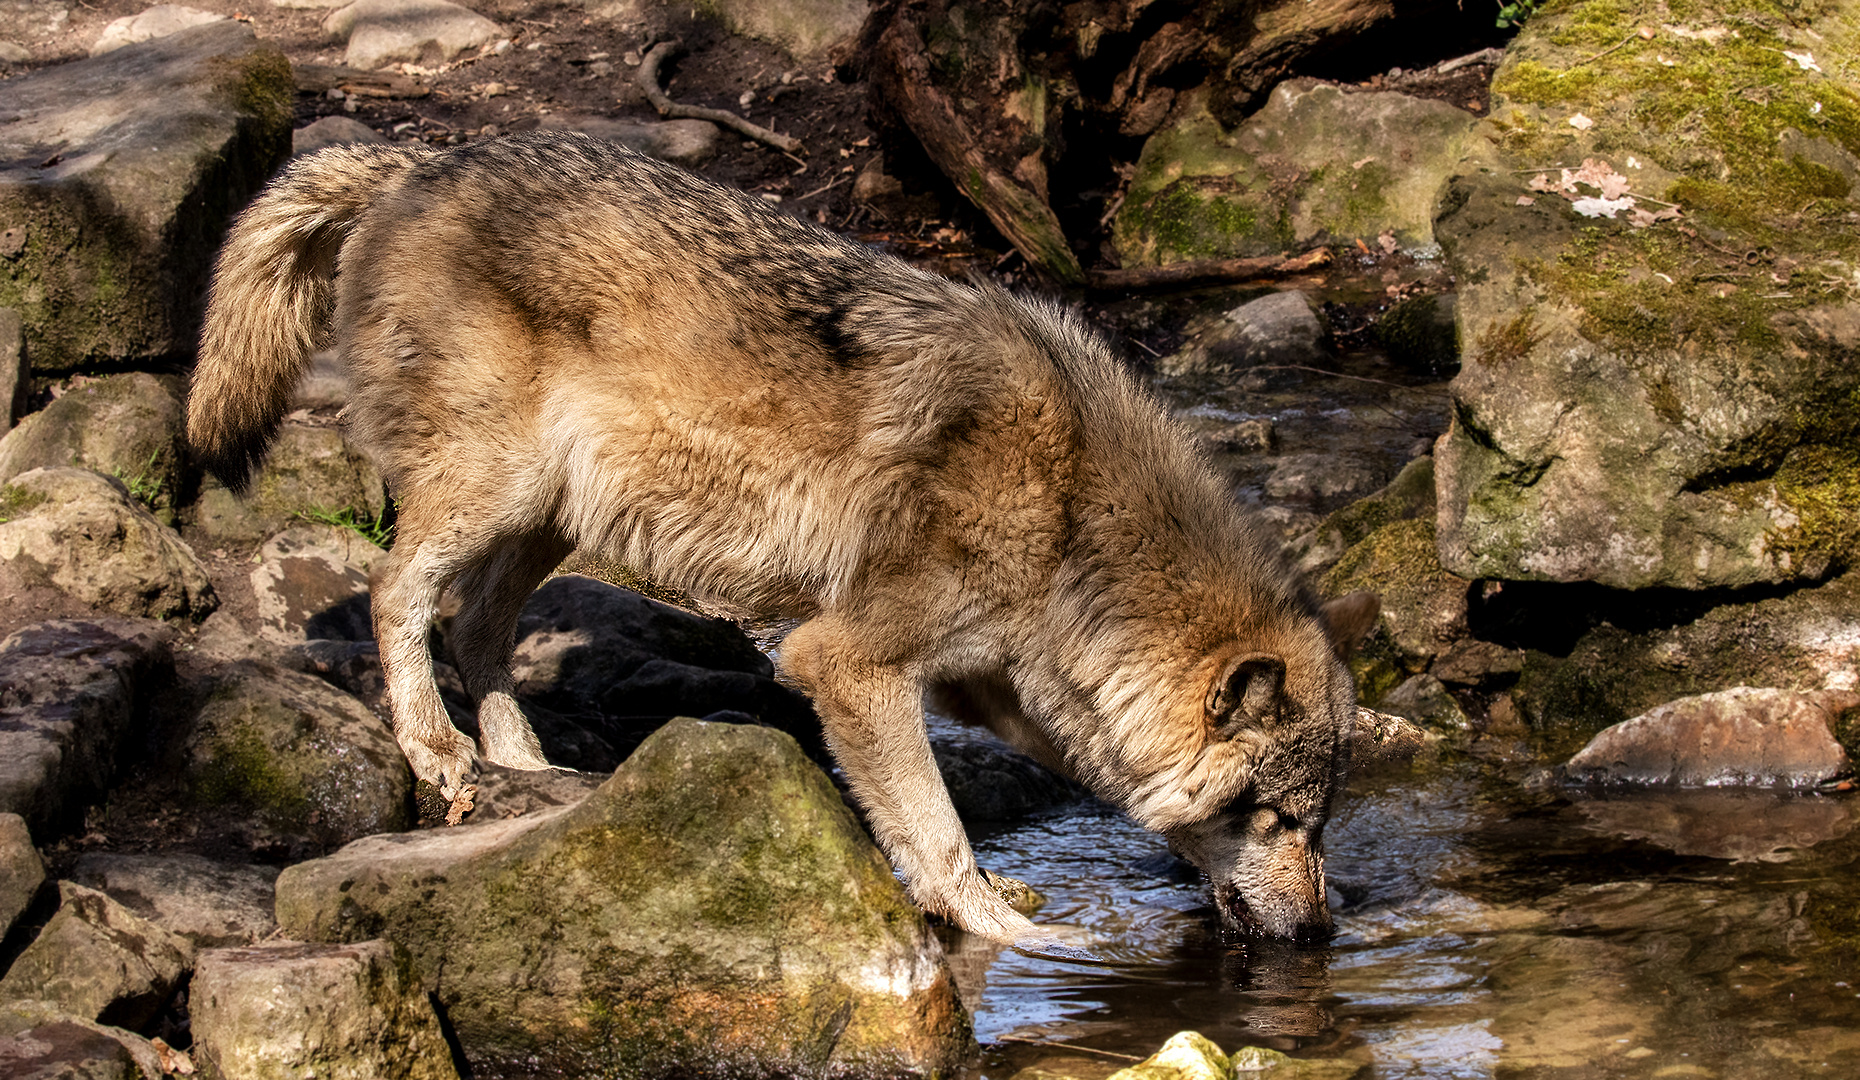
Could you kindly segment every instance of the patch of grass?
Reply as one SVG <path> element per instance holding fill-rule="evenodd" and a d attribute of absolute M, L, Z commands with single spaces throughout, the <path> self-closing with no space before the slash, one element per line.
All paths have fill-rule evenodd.
<path fill-rule="evenodd" d="M 131 497 L 151 511 L 156 510 L 165 488 L 164 470 L 160 469 L 161 449 L 153 451 L 142 468 L 133 476 L 126 476 L 121 469 L 112 470 L 114 476 L 125 484 Z"/>
<path fill-rule="evenodd" d="M 352 508 L 345 507 L 340 509 L 315 508 L 298 512 L 297 516 L 307 521 L 348 529 L 377 546 L 385 549 L 392 548 L 394 532 L 391 516 L 385 513 L 377 517 Z"/>

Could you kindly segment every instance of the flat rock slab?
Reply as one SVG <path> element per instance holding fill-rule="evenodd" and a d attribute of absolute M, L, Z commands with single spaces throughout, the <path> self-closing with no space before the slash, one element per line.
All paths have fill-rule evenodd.
<path fill-rule="evenodd" d="M 172 677 L 174 629 L 146 619 L 59 620 L 23 628 L 0 643 L 0 812 L 18 813 L 36 834 L 47 838 L 73 825 L 87 802 L 102 795 L 115 778 L 119 744 L 145 714 L 152 696 Z"/>
<path fill-rule="evenodd" d="M 333 38 L 347 40 L 346 65 L 366 71 L 401 61 L 431 66 L 451 60 L 465 50 L 494 42 L 504 34 L 499 25 L 464 7 L 445 0 L 359 0 L 328 15 L 322 27 Z"/>
<path fill-rule="evenodd" d="M 151 1021 L 165 1005 L 192 964 L 194 952 L 189 942 L 139 917 L 103 893 L 66 881 L 59 882 L 61 907 L 0 980 L 0 1000 L 37 999 L 52 1002 L 80 1018 L 136 1029 Z"/>
<path fill-rule="evenodd" d="M 432 1005 L 412 972 L 406 952 L 382 940 L 336 945 L 281 944 L 212 950 L 201 954 L 190 989 L 190 1008 L 196 1056 L 210 1075 L 231 1079 L 315 1077 L 330 1080 L 455 1080 L 459 1076 Z"/>
<path fill-rule="evenodd" d="M 212 260 L 227 223 L 286 158 L 295 91 L 287 59 L 241 22 L 226 20 L 184 30 L 87 60 L 47 68 L 6 82 L 0 96 L 0 225 L 13 236 L 17 251 L 0 261 L 0 306 L 20 311 L 31 362 L 38 371 L 68 370 L 92 362 L 166 358 L 191 353 Z"/>
<path fill-rule="evenodd" d="M 1846 754 L 1831 732 L 1841 713 L 1860 707 L 1860 693 L 1845 691 L 1801 691 L 1738 687 L 1677 700 L 1599 732 L 1565 767 L 1567 778 L 1577 782 L 1640 785 L 1809 787 L 1838 774 L 1848 766 Z"/>
<path fill-rule="evenodd" d="M 277 930 L 273 914 L 276 867 L 221 863 L 194 854 L 144 855 L 95 852 L 81 856 L 71 871 L 72 881 L 105 893 L 136 914 L 190 941 L 195 947 L 212 948 L 255 944 Z"/>
<path fill-rule="evenodd" d="M 0 505 L 11 519 L 0 523 L 0 554 L 26 581 L 53 586 L 80 601 L 134 617 L 203 619 L 219 605 L 208 575 L 189 545 L 132 497 L 123 482 L 84 469 L 56 467 L 35 469 L 11 478 L 0 490 Z"/>
<path fill-rule="evenodd" d="M 668 1074 L 699 1059 L 727 1074 L 809 1073 L 851 1077 L 948 1072 L 974 1047 L 948 969 L 928 927 L 825 775 L 784 735 L 767 728 L 679 719 L 649 738 L 603 786 L 574 806 L 480 825 L 364 839 L 327 858 L 290 866 L 278 880 L 278 916 L 286 934 L 311 941 L 355 941 L 384 937 L 406 944 L 448 1016 L 475 1071 Z"/>

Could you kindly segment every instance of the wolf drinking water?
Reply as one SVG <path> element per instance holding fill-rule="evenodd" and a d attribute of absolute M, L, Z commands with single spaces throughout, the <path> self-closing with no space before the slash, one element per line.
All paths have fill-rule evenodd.
<path fill-rule="evenodd" d="M 292 165 L 235 224 L 219 260 L 189 406 L 189 435 L 209 467 L 236 491 L 248 482 L 328 321 L 355 387 L 344 421 L 398 499 L 398 541 L 373 578 L 373 615 L 399 742 L 418 776 L 457 792 L 482 759 L 521 769 L 548 765 L 511 692 L 516 616 L 536 584 L 574 548 L 600 551 L 656 580 L 764 614 L 804 619 L 781 648 L 782 674 L 813 697 L 831 748 L 881 844 L 919 905 L 973 932 L 1012 942 L 1038 933 L 986 884 L 936 768 L 924 727 L 924 699 L 994 731 L 1160 833 L 1209 875 L 1223 916 L 1242 930 L 1305 937 L 1329 931 L 1320 842 L 1356 720 L 1352 681 L 1340 658 L 1374 621 L 1376 603 L 1364 594 L 1317 607 L 1204 462 L 1095 335 L 1063 308 L 937 277 L 783 215 L 761 201 L 594 139 L 543 132 L 452 149 L 353 147 L 326 151 Z M 445 588 L 462 603 L 449 640 L 480 715 L 478 746 L 451 725 L 433 680 L 427 630 Z"/>

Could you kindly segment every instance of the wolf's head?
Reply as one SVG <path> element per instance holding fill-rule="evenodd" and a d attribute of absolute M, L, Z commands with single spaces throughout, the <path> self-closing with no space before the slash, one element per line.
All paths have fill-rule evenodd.
<path fill-rule="evenodd" d="M 1161 829 L 1174 849 L 1208 875 L 1222 920 L 1232 931 L 1311 940 L 1327 937 L 1331 930 L 1322 853 L 1323 832 L 1354 743 L 1358 712 L 1345 658 L 1373 625 L 1380 606 L 1373 595 L 1361 592 L 1324 605 L 1316 619 L 1324 634 L 1322 647 L 1300 634 L 1275 634 L 1236 643 L 1230 651 L 1214 656 L 1201 707 L 1210 757 L 1228 759 L 1234 764 L 1207 777 L 1215 798 L 1198 800 L 1208 813 Z"/>

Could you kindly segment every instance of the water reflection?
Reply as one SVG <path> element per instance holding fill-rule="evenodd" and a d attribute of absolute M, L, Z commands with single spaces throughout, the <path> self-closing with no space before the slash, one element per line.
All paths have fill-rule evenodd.
<path fill-rule="evenodd" d="M 1144 1055 L 1177 1030 L 1196 1028 L 1229 1050 L 1246 1044 L 1365 1063 L 1376 1078 L 1860 1076 L 1860 887 L 1854 801 L 1732 792 L 1675 793 L 1632 799 L 1563 792 L 1528 794 L 1512 784 L 1476 777 L 1398 778 L 1346 798 L 1328 836 L 1339 933 L 1326 948 L 1237 941 L 1223 935 L 1199 885 L 1179 879 L 1159 840 L 1095 803 L 976 837 L 985 866 L 1028 880 L 1052 897 L 1039 918 L 1078 926 L 1109 967 L 1082 967 L 997 951 L 970 955 L 982 988 L 973 1008 L 978 1035 L 991 1048 L 983 1071 L 997 1080 L 1069 1046 L 1096 1054 Z"/>

